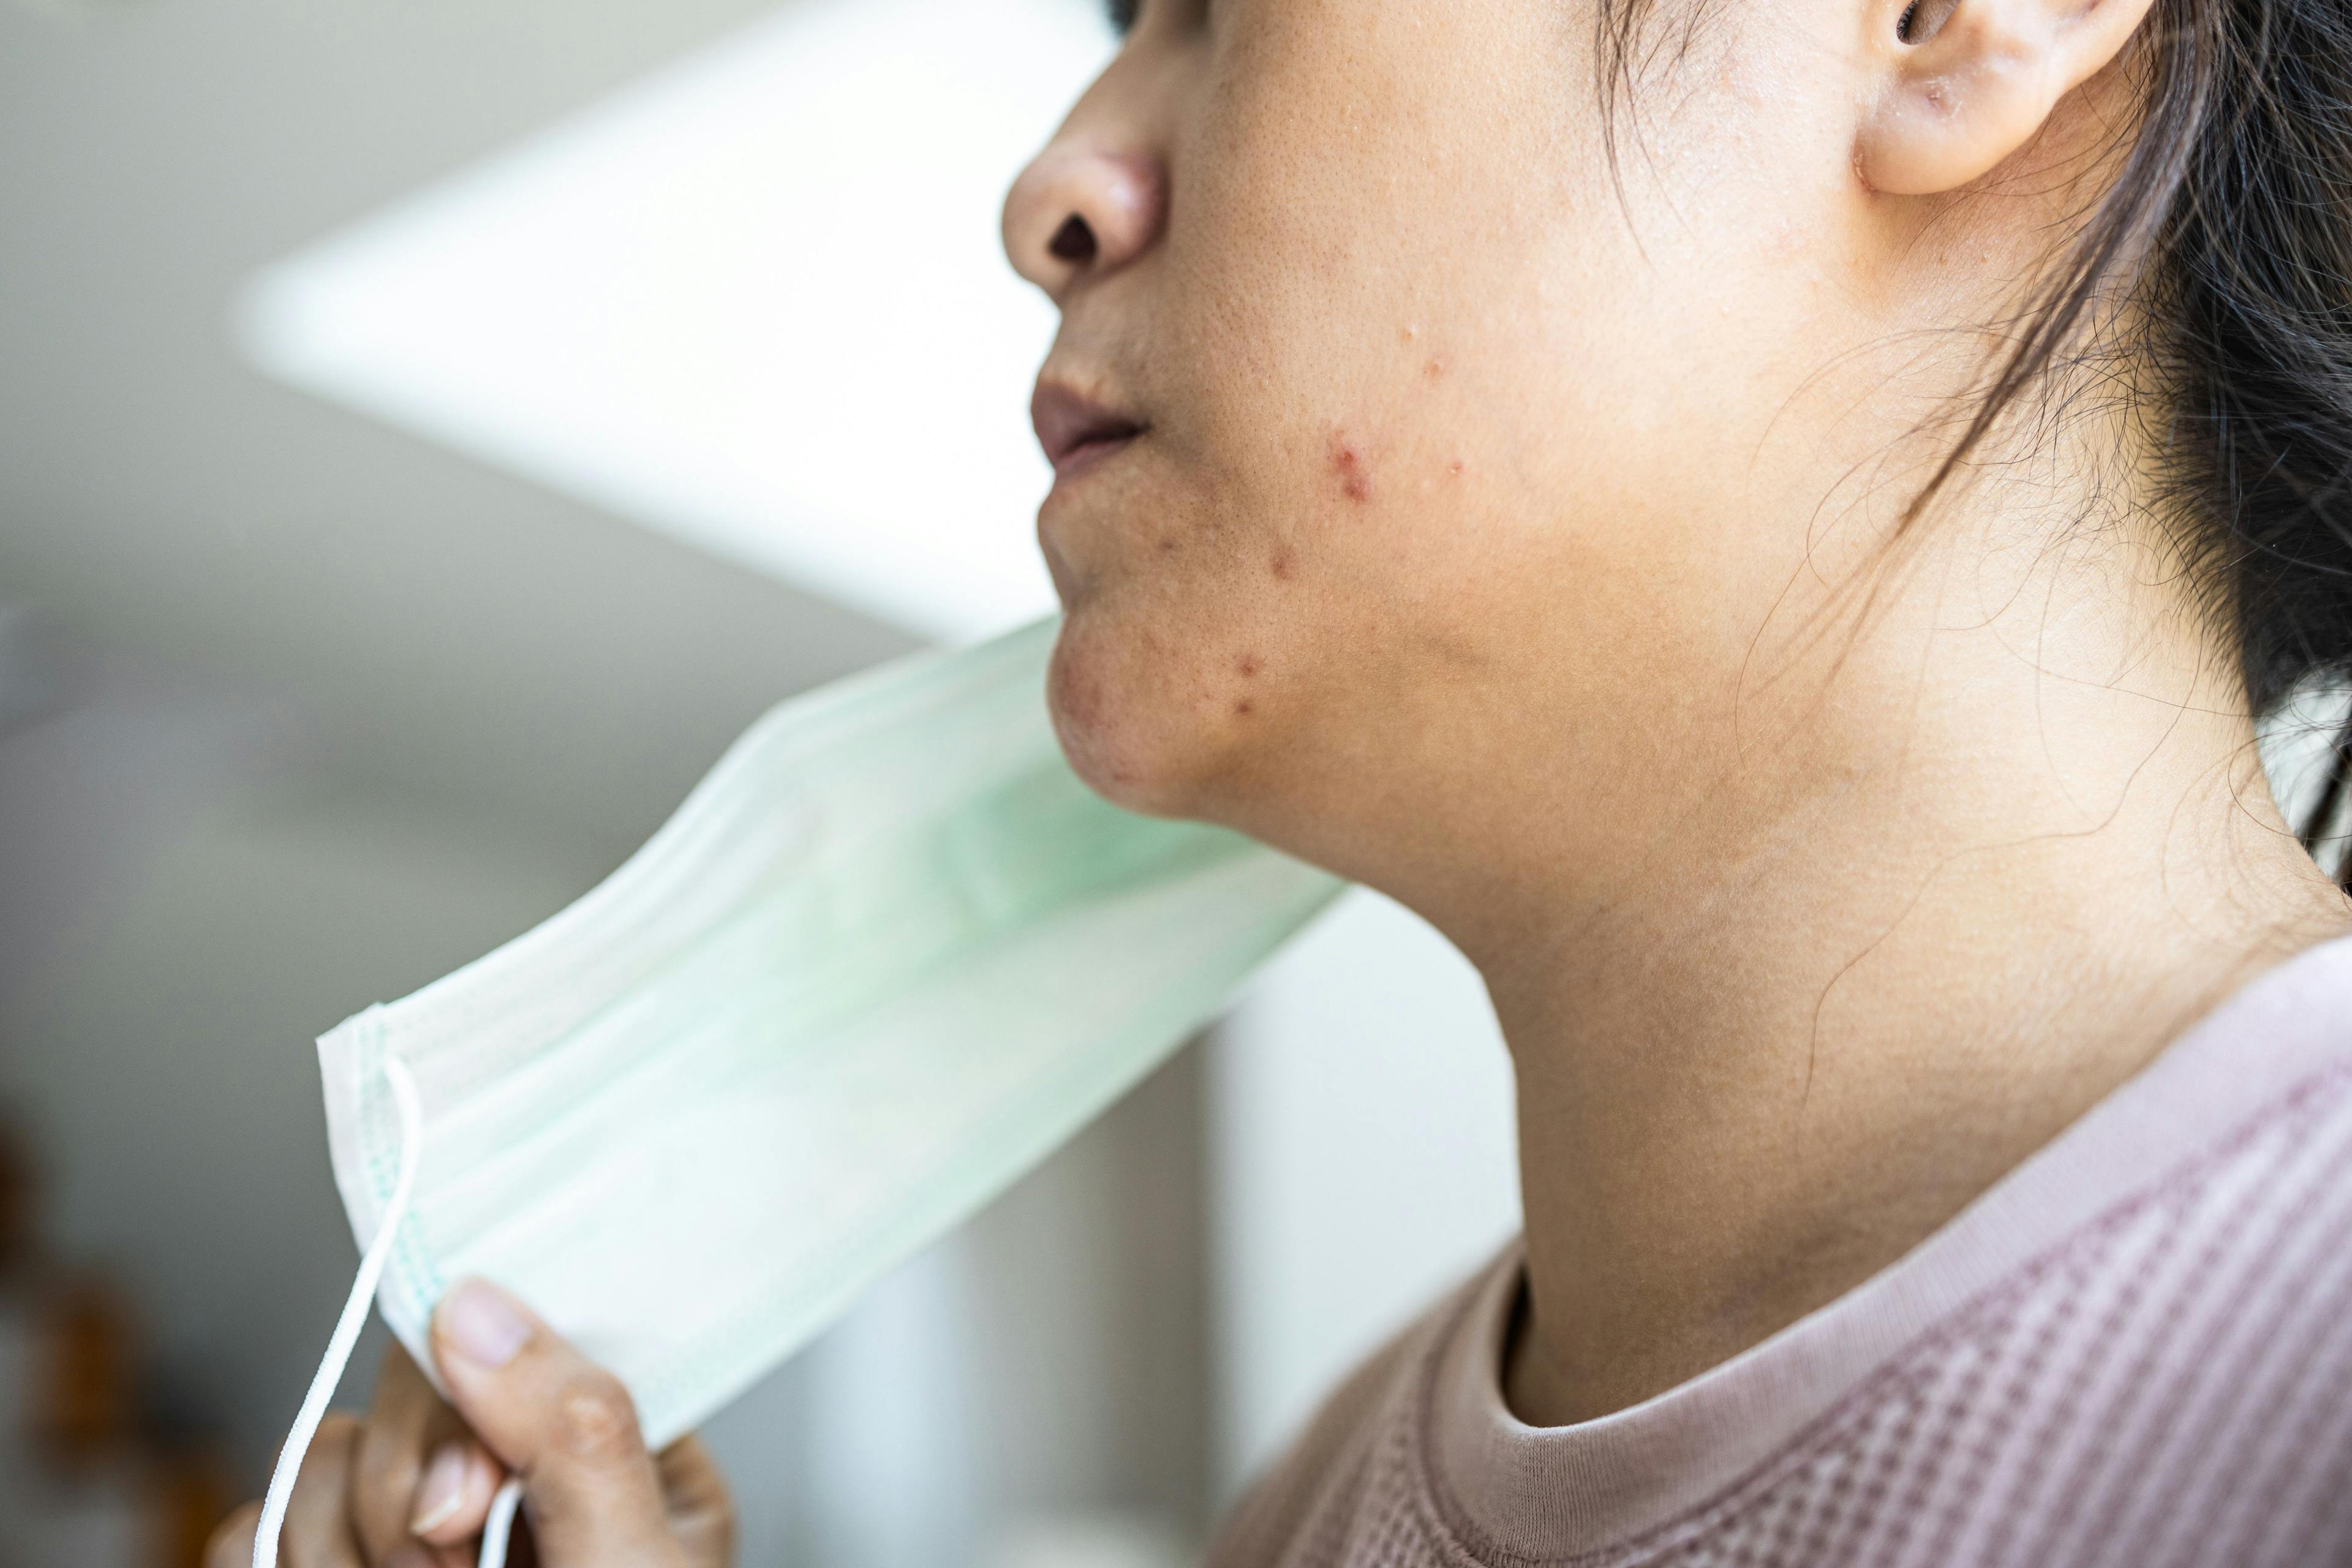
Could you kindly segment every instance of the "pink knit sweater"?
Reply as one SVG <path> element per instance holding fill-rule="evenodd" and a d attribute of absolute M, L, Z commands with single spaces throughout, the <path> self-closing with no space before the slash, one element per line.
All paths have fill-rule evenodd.
<path fill-rule="evenodd" d="M 1511 1416 L 1498 1393 L 1502 1337 L 1522 1280 L 1516 1247 L 1357 1373 L 1234 1515 L 1209 1560 L 1213 1568 L 1531 1568 L 1531 1564 L 1912 1565 L 2011 1564 L 2071 1568 L 2352 1563 L 2352 938 L 2315 950 L 2259 979 L 1915 1250 L 1868 1282 L 1730 1362 L 1629 1410 L 1573 1426 L 1531 1429 Z"/>

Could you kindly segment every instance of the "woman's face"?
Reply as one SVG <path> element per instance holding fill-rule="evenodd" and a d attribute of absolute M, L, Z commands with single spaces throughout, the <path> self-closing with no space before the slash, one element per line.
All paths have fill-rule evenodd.
<path fill-rule="evenodd" d="M 1613 174 L 1587 0 L 1144 0 L 1125 47 L 1010 195 L 1005 237 L 1015 265 L 1058 300 L 1063 327 L 1040 379 L 1040 430 L 1050 450 L 1076 443 L 1039 517 L 1040 540 L 1067 613 L 1050 690 L 1064 747 L 1090 784 L 1130 807 L 1222 821 L 1361 876 L 1370 824 L 1389 834 L 1539 752 L 1549 793 L 1591 813 L 1655 809 L 1654 782 L 1700 716 L 1723 706 L 1801 569 L 1839 551 L 1823 489 L 1920 411 L 1885 356 L 1858 353 L 1898 319 L 1871 273 L 1886 237 L 1854 223 L 1853 79 L 1867 27 L 1895 26 L 1896 0 L 1775 0 L 1652 19 L 1656 49 L 1681 52 L 1618 111 Z"/>

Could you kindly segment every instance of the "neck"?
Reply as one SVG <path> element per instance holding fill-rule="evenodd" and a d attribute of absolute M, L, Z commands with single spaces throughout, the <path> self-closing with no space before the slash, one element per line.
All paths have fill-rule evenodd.
<path fill-rule="evenodd" d="M 1748 1347 L 1886 1266 L 2158 1053 L 2183 1028 L 2263 968 L 2347 928 L 2346 904 L 2283 827 L 2260 776 L 2250 723 L 2195 637 L 2155 648 L 2137 617 L 2068 619 L 2042 600 L 2038 644 L 1995 621 L 1963 631 L 1897 610 L 1843 652 L 1817 700 L 1793 705 L 1777 747 L 1747 731 L 1678 736 L 1681 752 L 1730 760 L 1676 791 L 1676 807 L 1637 854 L 1541 837 L 1549 808 L 1516 818 L 1485 899 L 1436 889 L 1417 902 L 1469 953 L 1486 979 L 1517 1067 L 1531 1309 L 1506 1385 L 1522 1418 L 1549 1426 L 1601 1415 L 1660 1392 Z"/>

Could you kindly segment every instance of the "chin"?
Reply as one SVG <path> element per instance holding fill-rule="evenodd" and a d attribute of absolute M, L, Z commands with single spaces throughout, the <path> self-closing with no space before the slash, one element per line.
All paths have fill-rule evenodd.
<path fill-rule="evenodd" d="M 1232 737 L 1217 733 L 1200 695 L 1202 673 L 1188 662 L 1192 648 L 1120 624 L 1090 605 L 1070 610 L 1054 650 L 1047 683 L 1048 706 L 1062 750 L 1076 773 L 1097 794 L 1123 808 L 1157 817 L 1202 817 L 1205 781 L 1216 775 Z"/>

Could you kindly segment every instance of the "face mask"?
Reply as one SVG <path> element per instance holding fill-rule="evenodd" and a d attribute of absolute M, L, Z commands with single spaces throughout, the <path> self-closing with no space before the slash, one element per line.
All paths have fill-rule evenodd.
<path fill-rule="evenodd" d="M 1093 796 L 1059 754 L 1043 700 L 1053 621 L 969 650 L 917 657 L 784 703 L 752 727 L 648 843 L 605 882 L 534 931 L 407 998 L 353 1016 L 319 1042 L 334 1173 L 356 1235 L 368 1246 L 359 1282 L 274 1480 L 255 1561 L 270 1564 L 293 1473 L 364 1318 L 368 1295 L 424 1369 L 432 1309 L 457 1279 L 479 1274 L 514 1291 L 627 1385 L 656 1448 L 704 1419 L 826 1325 L 867 1285 L 977 1209 L 1066 1139 L 1214 1016 L 1246 974 L 1335 896 L 1333 879 L 1222 830 L 1128 815 Z M 490 1531 L 502 1554 L 511 1488 Z"/>

